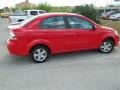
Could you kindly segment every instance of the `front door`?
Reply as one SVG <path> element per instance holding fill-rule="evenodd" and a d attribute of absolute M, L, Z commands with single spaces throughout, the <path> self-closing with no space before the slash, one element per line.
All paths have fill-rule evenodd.
<path fill-rule="evenodd" d="M 81 49 L 80 50 L 84 49 L 82 50 L 86 49 L 97 48 L 98 46 L 99 36 L 100 36 L 98 31 L 93 28 L 93 24 L 86 20 L 80 17 L 70 16 L 71 17 L 67 17 L 69 24 L 69 25 L 72 31 L 73 30 L 77 32 L 77 41 L 78 39 L 77 43 L 79 45 L 75 48 Z"/>

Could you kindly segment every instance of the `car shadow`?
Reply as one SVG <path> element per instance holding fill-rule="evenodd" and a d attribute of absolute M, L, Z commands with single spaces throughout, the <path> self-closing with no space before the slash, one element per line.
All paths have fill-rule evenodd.
<path fill-rule="evenodd" d="M 115 54 L 119 51 L 116 49 L 112 52 L 114 53 L 106 54 L 99 53 L 99 52 L 95 50 L 85 51 L 77 52 L 65 53 L 53 55 L 49 58 L 47 62 L 40 64 L 41 65 L 48 64 L 46 65 L 53 63 L 51 64 L 55 63 L 54 64 L 58 63 L 57 64 L 66 62 L 67 63 L 71 62 L 71 63 L 73 62 L 74 64 L 75 61 L 80 62 L 84 60 L 88 61 L 91 60 L 95 59 L 97 60 L 99 58 L 104 57 L 102 58 L 107 57 Z M 34 65 L 38 64 L 34 62 L 29 58 L 31 57 L 22 56 L 18 56 L 8 55 L 9 54 L 5 55 L 1 58 L 0 59 L 0 64 L 3 65 L 1 64 L 6 65 L 4 64 L 9 65 L 7 64 L 12 65 L 19 65 L 17 66 L 23 65 L 21 66 L 26 65 Z"/>

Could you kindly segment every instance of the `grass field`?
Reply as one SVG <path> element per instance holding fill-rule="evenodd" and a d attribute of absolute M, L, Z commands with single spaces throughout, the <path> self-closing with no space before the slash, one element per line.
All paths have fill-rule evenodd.
<path fill-rule="evenodd" d="M 105 26 L 110 27 L 118 31 L 119 35 L 120 33 L 120 21 L 115 21 L 105 20 L 101 20 L 101 25 Z"/>

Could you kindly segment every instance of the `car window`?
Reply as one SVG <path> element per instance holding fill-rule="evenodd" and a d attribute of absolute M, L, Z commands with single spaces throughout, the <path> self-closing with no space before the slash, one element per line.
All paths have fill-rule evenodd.
<path fill-rule="evenodd" d="M 39 11 L 39 14 L 41 14 L 45 13 L 45 11 Z"/>
<path fill-rule="evenodd" d="M 65 29 L 65 24 L 64 20 L 62 16 L 58 17 L 52 17 L 45 20 L 43 22 L 41 25 L 41 28 L 46 29 Z"/>
<path fill-rule="evenodd" d="M 89 22 L 88 21 L 78 17 L 76 17 L 70 16 L 72 17 L 67 17 L 70 27 L 70 28 L 75 29 L 83 29 L 88 30 L 89 28 L 89 30 L 93 28 L 93 25 Z"/>
<path fill-rule="evenodd" d="M 34 15 L 32 16 L 37 15 L 38 15 L 38 12 L 36 11 L 30 11 L 30 15 Z"/>

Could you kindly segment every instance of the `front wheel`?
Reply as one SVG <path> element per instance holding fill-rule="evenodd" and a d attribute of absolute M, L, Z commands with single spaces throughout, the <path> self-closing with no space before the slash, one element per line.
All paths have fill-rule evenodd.
<path fill-rule="evenodd" d="M 100 52 L 105 53 L 110 53 L 114 48 L 114 42 L 112 40 L 108 39 L 104 41 L 103 41 L 100 47 Z"/>
<path fill-rule="evenodd" d="M 49 51 L 46 47 L 42 46 L 37 46 L 35 47 L 31 50 L 30 55 L 33 61 L 37 63 L 41 63 L 45 62 L 48 58 L 50 53 L 49 52 Z"/>

